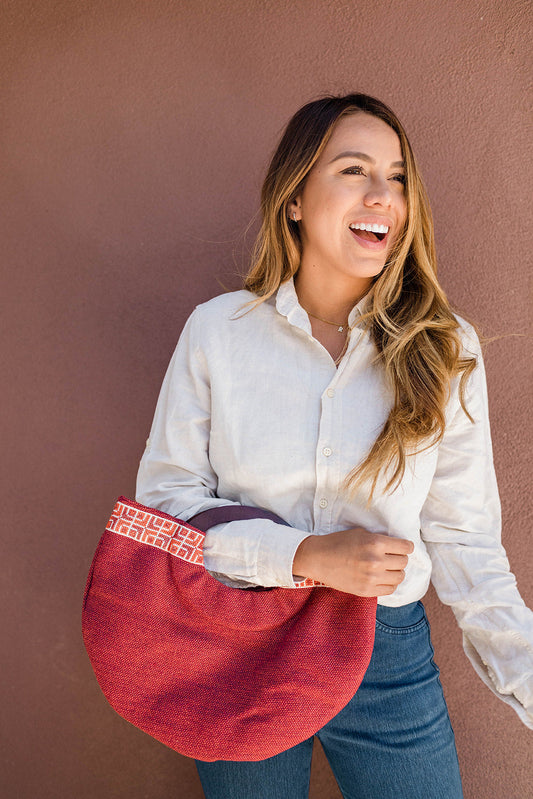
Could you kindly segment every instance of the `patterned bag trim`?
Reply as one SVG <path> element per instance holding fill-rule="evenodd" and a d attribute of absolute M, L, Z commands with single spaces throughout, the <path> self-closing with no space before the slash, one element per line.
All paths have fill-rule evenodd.
<path fill-rule="evenodd" d="M 140 504 L 121 496 L 117 501 L 106 527 L 107 532 L 114 533 L 154 547 L 182 560 L 203 567 L 203 554 L 202 549 L 205 536 L 203 532 L 168 514 Z M 310 578 L 295 582 L 295 588 L 307 588 L 324 585 Z"/>
<path fill-rule="evenodd" d="M 190 563 L 203 565 L 202 547 L 204 539 L 204 533 L 163 512 L 143 506 L 124 497 L 120 497 L 115 504 L 112 514 L 106 527 L 106 531 L 118 534 L 152 546 Z"/>

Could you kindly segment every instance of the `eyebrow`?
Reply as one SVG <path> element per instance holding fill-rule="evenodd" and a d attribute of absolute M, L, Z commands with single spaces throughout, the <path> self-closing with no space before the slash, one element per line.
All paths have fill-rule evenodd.
<path fill-rule="evenodd" d="M 365 153 L 353 151 L 344 151 L 333 158 L 330 163 L 332 163 L 338 160 L 345 158 L 357 158 L 368 162 L 371 164 L 376 164 L 375 159 Z M 391 168 L 405 168 L 405 161 L 396 161 L 391 163 Z"/>

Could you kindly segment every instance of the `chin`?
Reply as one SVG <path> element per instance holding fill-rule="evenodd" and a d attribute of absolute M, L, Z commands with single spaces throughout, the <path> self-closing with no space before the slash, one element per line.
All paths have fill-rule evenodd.
<path fill-rule="evenodd" d="M 351 271 L 351 275 L 356 278 L 370 278 L 379 276 L 385 267 L 386 261 L 382 263 L 377 263 L 359 264 Z"/>

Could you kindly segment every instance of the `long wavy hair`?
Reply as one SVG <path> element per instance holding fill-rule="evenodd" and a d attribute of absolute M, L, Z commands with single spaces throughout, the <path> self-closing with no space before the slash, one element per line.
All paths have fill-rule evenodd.
<path fill-rule="evenodd" d="M 393 491 L 403 479 L 408 455 L 437 444 L 443 437 L 445 425 L 445 407 L 450 394 L 451 380 L 460 374 L 459 392 L 462 408 L 472 422 L 464 401 L 466 380 L 476 364 L 476 358 L 462 355 L 458 324 L 438 280 L 432 216 L 429 202 L 410 143 L 399 119 L 383 102 L 364 94 L 352 94 L 345 96 L 327 96 L 304 105 L 290 120 L 270 163 L 261 193 L 262 225 L 256 241 L 251 267 L 245 279 L 244 287 L 256 294 L 260 303 L 271 296 L 281 284 L 295 275 L 300 265 L 302 246 L 298 225 L 289 218 L 289 204 L 302 190 L 308 175 L 324 149 L 337 122 L 345 116 L 363 112 L 381 119 L 395 131 L 399 138 L 405 164 L 407 212 L 406 221 L 381 273 L 374 279 L 369 295 L 369 309 L 362 319 L 375 345 L 394 395 L 394 403 L 386 422 L 366 457 L 346 478 L 346 487 L 352 492 L 370 484 L 369 499 L 373 496 L 380 473 L 386 475 L 385 491 Z"/>

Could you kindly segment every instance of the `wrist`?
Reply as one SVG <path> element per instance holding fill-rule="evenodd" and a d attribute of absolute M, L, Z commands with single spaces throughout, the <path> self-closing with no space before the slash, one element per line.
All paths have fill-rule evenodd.
<path fill-rule="evenodd" d="M 306 578 L 317 579 L 315 575 L 315 559 L 316 544 L 319 536 L 311 534 L 300 543 L 295 553 L 292 566 L 292 571 L 294 579 L 301 579 Z"/>

